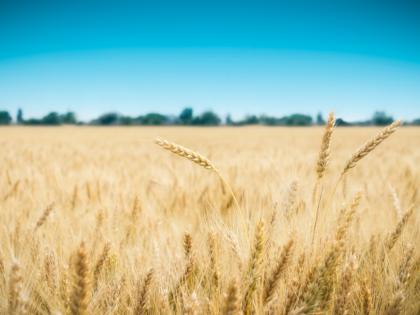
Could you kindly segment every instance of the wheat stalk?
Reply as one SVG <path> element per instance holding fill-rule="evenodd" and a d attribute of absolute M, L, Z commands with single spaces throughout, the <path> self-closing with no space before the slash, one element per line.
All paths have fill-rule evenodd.
<path fill-rule="evenodd" d="M 258 283 L 261 277 L 263 260 L 263 256 L 265 241 L 265 230 L 263 221 L 259 221 L 256 228 L 254 239 L 254 247 L 251 256 L 247 275 L 248 274 L 250 278 L 249 284 L 245 294 L 243 303 L 244 307 L 244 313 L 247 315 L 251 314 L 252 310 L 252 306 L 253 298 L 255 292 L 257 288 Z"/>
<path fill-rule="evenodd" d="M 362 304 L 362 308 L 363 312 L 362 314 L 370 315 L 374 313 L 374 307 L 372 299 L 372 294 L 370 288 L 368 287 L 367 280 L 366 278 L 363 278 L 361 286 Z"/>
<path fill-rule="evenodd" d="M 326 170 L 327 164 L 328 166 L 330 151 L 330 145 L 332 134 L 334 129 L 335 121 L 334 113 L 331 112 L 329 115 L 328 120 L 326 124 L 324 133 L 321 144 L 321 148 L 319 153 L 318 160 L 316 165 L 316 169 L 318 180 L 322 179 Z"/>
<path fill-rule="evenodd" d="M 53 204 L 49 204 L 51 205 L 47 206 L 43 213 L 36 223 L 34 230 L 36 230 L 42 226 L 46 221 L 53 209 Z"/>
<path fill-rule="evenodd" d="M 58 280 L 57 269 L 56 258 L 53 251 L 49 250 L 46 253 L 45 257 L 45 261 L 44 263 L 46 280 L 48 285 L 52 292 L 56 292 L 58 285 Z"/>
<path fill-rule="evenodd" d="M 183 242 L 184 252 L 186 259 L 190 259 L 192 251 L 192 236 L 187 231 L 185 234 L 184 232 Z"/>
<path fill-rule="evenodd" d="M 238 209 L 240 209 L 239 203 L 231 187 L 225 179 L 211 161 L 200 154 L 199 153 L 172 142 L 171 142 L 157 138 L 155 139 L 155 143 L 164 149 L 169 151 L 177 155 L 185 158 L 197 164 L 206 169 L 214 171 L 221 180 L 224 185 L 229 191 Z"/>
<path fill-rule="evenodd" d="M 219 282 L 220 276 L 217 263 L 217 249 L 216 238 L 214 234 L 215 233 L 210 233 L 208 237 L 208 241 L 210 261 L 210 269 L 212 273 L 211 277 L 212 279 L 211 283 L 215 290 L 217 290 L 219 286 Z"/>
<path fill-rule="evenodd" d="M 89 271 L 88 260 L 87 256 L 84 242 L 82 242 L 76 254 L 75 273 L 75 283 L 71 299 L 71 311 L 72 315 L 86 315 L 88 314 L 87 310 L 89 301 Z"/>
<path fill-rule="evenodd" d="M 283 247 L 276 266 L 268 280 L 267 284 L 265 288 L 263 297 L 264 301 L 264 305 L 270 303 L 274 297 L 277 288 L 281 277 L 286 268 L 289 261 L 291 257 L 291 251 L 294 243 L 294 239 L 290 239 Z"/>
<path fill-rule="evenodd" d="M 14 314 L 18 312 L 22 305 L 21 295 L 22 293 L 22 281 L 21 270 L 19 265 L 17 261 L 14 261 L 11 268 L 9 284 L 9 301 L 8 310 L 9 314 Z"/>
<path fill-rule="evenodd" d="M 335 315 L 347 314 L 349 310 L 347 310 L 351 287 L 353 283 L 353 275 L 356 271 L 354 258 L 352 259 L 344 269 L 343 274 L 342 272 L 341 280 L 337 288 L 336 292 L 336 296 L 334 304 L 333 313 Z"/>
<path fill-rule="evenodd" d="M 94 288 L 96 289 L 98 285 L 98 283 L 99 277 L 107 259 L 108 259 L 111 248 L 111 245 L 108 241 L 104 246 L 102 251 L 95 265 L 93 274 L 94 282 Z"/>
<path fill-rule="evenodd" d="M 414 206 L 411 206 L 401 219 L 397 224 L 394 230 L 388 237 L 386 244 L 387 249 L 390 250 L 392 249 L 402 233 L 404 228 L 406 225 L 409 219 L 414 212 Z"/>
<path fill-rule="evenodd" d="M 141 315 L 146 314 L 147 309 L 146 308 L 147 300 L 149 293 L 151 284 L 153 279 L 154 271 L 152 268 L 147 274 L 145 278 L 144 282 L 141 288 L 138 293 L 137 299 L 137 303 L 134 310 L 134 314 L 137 315 Z"/>
<path fill-rule="evenodd" d="M 397 120 L 382 130 L 377 135 L 367 142 L 353 154 L 350 158 L 346 163 L 342 172 L 341 177 L 351 169 L 355 167 L 358 161 L 359 161 L 369 153 L 372 151 L 380 144 L 392 134 L 396 131 L 397 128 L 401 125 L 401 121 Z"/>
<path fill-rule="evenodd" d="M 225 301 L 225 305 L 223 313 L 225 315 L 238 315 L 241 313 L 240 308 L 239 293 L 239 289 L 237 284 L 236 281 L 232 281 L 229 287 L 227 296 Z"/>

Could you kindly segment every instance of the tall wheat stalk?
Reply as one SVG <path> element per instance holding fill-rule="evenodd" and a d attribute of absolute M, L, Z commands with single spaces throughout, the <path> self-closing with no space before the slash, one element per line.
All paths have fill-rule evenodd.
<path fill-rule="evenodd" d="M 328 117 L 328 119 L 326 124 L 324 133 L 322 139 L 321 146 L 316 166 L 316 170 L 317 176 L 318 181 L 322 179 L 324 175 L 329 161 L 330 151 L 330 145 L 335 123 L 335 118 L 334 113 L 331 112 Z"/>
<path fill-rule="evenodd" d="M 155 143 L 164 149 L 169 151 L 177 155 L 185 158 L 195 163 L 208 170 L 215 172 L 225 186 L 229 191 L 234 201 L 237 208 L 240 209 L 239 203 L 231 187 L 218 169 L 214 165 L 211 161 L 197 152 L 186 148 L 178 144 L 157 138 L 155 139 Z"/>
<path fill-rule="evenodd" d="M 86 315 L 88 314 L 87 310 L 90 296 L 89 287 L 89 271 L 88 260 L 87 256 L 84 242 L 82 242 L 76 254 L 75 271 L 75 282 L 71 300 L 71 311 L 72 315 Z"/>
<path fill-rule="evenodd" d="M 354 153 L 349 159 L 346 163 L 341 173 L 341 177 L 345 175 L 350 169 L 354 168 L 359 161 L 373 150 L 386 139 L 395 132 L 397 128 L 401 125 L 401 121 L 397 120 L 385 128 L 380 131 L 377 135 L 367 142 Z"/>
<path fill-rule="evenodd" d="M 240 315 L 241 313 L 240 305 L 239 290 L 238 286 L 236 282 L 237 281 L 232 281 L 229 287 L 226 299 L 224 308 L 223 315 Z"/>
<path fill-rule="evenodd" d="M 244 314 L 248 315 L 252 313 L 254 293 L 255 293 L 262 274 L 263 256 L 265 245 L 265 228 L 264 221 L 259 221 L 256 227 L 254 238 L 254 245 L 253 250 L 251 254 L 247 275 L 249 276 L 249 283 L 248 283 L 243 302 L 243 306 Z"/>
<path fill-rule="evenodd" d="M 315 204 L 318 193 L 319 186 L 322 179 L 326 171 L 329 160 L 330 154 L 330 145 L 335 123 L 335 117 L 333 111 L 329 115 L 325 128 L 325 130 L 322 139 L 321 146 L 316 166 L 317 179 L 313 190 L 312 199 L 313 204 Z M 315 237 L 317 223 L 319 216 L 320 206 L 323 192 L 323 188 L 321 186 L 321 191 L 319 195 L 315 212 L 315 215 L 312 232 L 312 245 Z"/>

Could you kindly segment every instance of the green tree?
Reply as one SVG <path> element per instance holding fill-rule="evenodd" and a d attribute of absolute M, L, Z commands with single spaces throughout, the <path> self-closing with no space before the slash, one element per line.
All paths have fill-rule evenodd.
<path fill-rule="evenodd" d="M 188 125 L 192 123 L 193 117 L 193 109 L 189 107 L 183 109 L 179 116 L 179 120 L 181 124 Z"/>
<path fill-rule="evenodd" d="M 393 117 L 389 116 L 384 112 L 380 111 L 376 111 L 373 115 L 372 119 L 372 123 L 375 125 L 382 126 L 391 124 L 394 120 Z"/>
<path fill-rule="evenodd" d="M 60 119 L 61 123 L 66 124 L 77 124 L 77 120 L 76 116 L 74 112 L 67 112 L 67 113 L 60 115 Z"/>
<path fill-rule="evenodd" d="M 249 125 L 255 124 L 259 124 L 260 120 L 259 119 L 256 115 L 249 115 L 244 119 L 243 123 Z"/>
<path fill-rule="evenodd" d="M 326 122 L 325 121 L 323 117 L 321 112 L 320 111 L 317 115 L 316 122 L 317 125 L 325 125 Z"/>
<path fill-rule="evenodd" d="M 42 120 L 40 119 L 32 118 L 30 118 L 24 121 L 25 126 L 26 125 L 39 125 L 43 124 Z"/>
<path fill-rule="evenodd" d="M 220 124 L 221 122 L 221 120 L 219 116 L 215 113 L 211 111 L 206 111 L 199 116 L 194 118 L 192 123 L 194 124 L 192 125 L 200 125 L 215 126 Z"/>
<path fill-rule="evenodd" d="M 420 126 L 420 118 L 416 118 L 418 119 L 414 119 L 411 124 L 414 125 L 418 126 L 419 124 Z"/>
<path fill-rule="evenodd" d="M 61 124 L 60 115 L 56 112 L 51 112 L 45 116 L 41 119 L 41 124 L 48 125 L 57 125 Z"/>
<path fill-rule="evenodd" d="M 307 115 L 299 114 L 293 114 L 289 116 L 287 116 L 285 117 L 286 125 L 291 126 L 308 126 L 312 124 L 312 117 Z"/>
<path fill-rule="evenodd" d="M 8 111 L 0 111 L 0 125 L 9 125 L 11 123 L 12 119 L 12 118 Z"/>
<path fill-rule="evenodd" d="M 105 113 L 93 121 L 94 124 L 103 125 L 115 125 L 119 123 L 119 114 L 115 113 Z"/>
<path fill-rule="evenodd" d="M 139 117 L 140 119 L 141 124 L 148 125 L 161 125 L 167 122 L 168 119 L 167 116 L 157 113 L 149 113 L 142 117 Z"/>
<path fill-rule="evenodd" d="M 234 125 L 234 122 L 230 114 L 228 114 L 226 118 L 226 125 Z"/>
<path fill-rule="evenodd" d="M 264 125 L 275 126 L 273 125 L 278 125 L 282 124 L 280 119 L 273 117 L 264 115 L 260 117 L 260 123 Z"/>
<path fill-rule="evenodd" d="M 341 126 L 351 126 L 351 124 L 350 123 L 346 121 L 341 118 L 337 118 L 336 121 L 335 125 L 338 127 Z"/>
<path fill-rule="evenodd" d="M 19 108 L 17 113 L 16 120 L 17 124 L 23 124 L 24 122 L 23 113 L 22 109 Z"/>
<path fill-rule="evenodd" d="M 135 119 L 129 116 L 121 116 L 119 119 L 120 124 L 123 125 L 132 125 L 136 123 Z"/>

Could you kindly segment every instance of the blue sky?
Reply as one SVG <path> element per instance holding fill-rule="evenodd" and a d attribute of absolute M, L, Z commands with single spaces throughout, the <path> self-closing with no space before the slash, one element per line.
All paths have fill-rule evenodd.
<path fill-rule="evenodd" d="M 212 109 L 223 115 L 230 113 L 237 118 L 249 113 L 280 115 L 298 112 L 312 114 L 334 110 L 338 116 L 348 119 L 366 118 L 379 108 L 397 117 L 408 119 L 420 116 L 420 2 L 412 1 L 159 1 L 0 1 L 0 109 L 7 109 L 14 113 L 19 107 L 23 108 L 26 116 L 40 116 L 52 110 L 61 111 L 74 110 L 83 119 L 90 119 L 106 111 L 117 111 L 135 116 L 152 110 L 176 115 L 184 106 L 192 106 L 197 111 Z"/>

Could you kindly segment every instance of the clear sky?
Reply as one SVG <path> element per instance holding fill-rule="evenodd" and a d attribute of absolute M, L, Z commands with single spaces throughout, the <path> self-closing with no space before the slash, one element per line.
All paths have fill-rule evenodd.
<path fill-rule="evenodd" d="M 0 0 L 0 108 L 14 112 L 20 107 L 24 109 L 25 116 L 40 116 L 50 111 L 76 111 L 81 119 L 91 119 L 103 112 L 116 111 L 132 116 L 154 111 L 176 115 L 184 106 L 192 106 L 197 112 L 211 108 L 223 115 L 229 113 L 238 118 L 248 113 L 278 115 L 300 112 L 312 114 L 334 110 L 338 116 L 349 120 L 369 117 L 376 110 L 384 110 L 396 117 L 408 119 L 420 117 L 420 1 L 263 1 L 196 1 L 105 1 L 86 0 L 82 1 L 36 1 Z"/>

